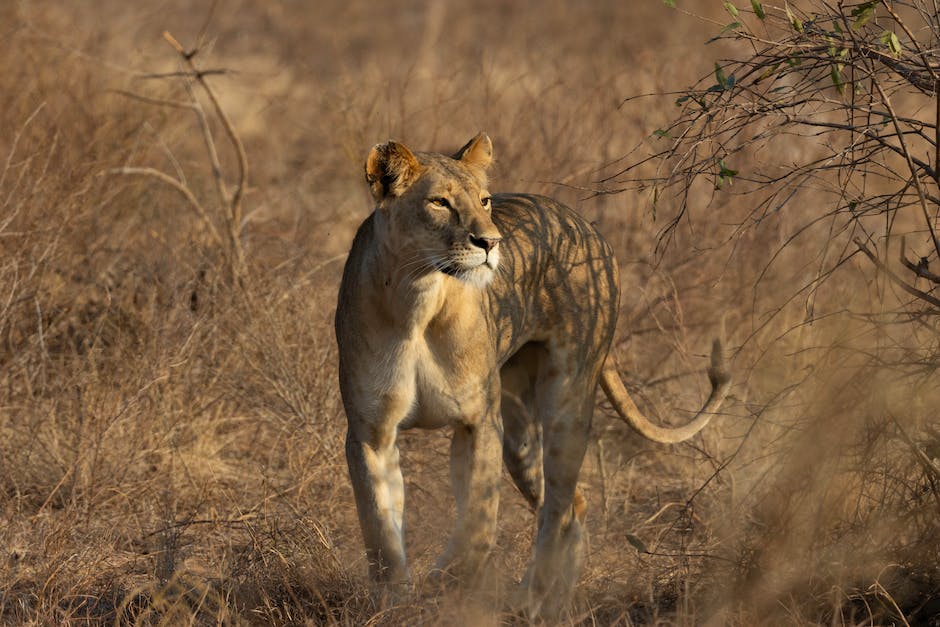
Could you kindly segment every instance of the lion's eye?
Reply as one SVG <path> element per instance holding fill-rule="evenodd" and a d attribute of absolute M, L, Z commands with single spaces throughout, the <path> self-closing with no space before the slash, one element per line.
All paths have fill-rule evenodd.
<path fill-rule="evenodd" d="M 488 210 L 490 210 L 491 206 L 491 197 L 485 197 L 481 199 L 481 203 L 484 208 Z"/>
<path fill-rule="evenodd" d="M 429 202 L 433 205 L 440 208 L 450 209 L 451 205 L 449 201 L 445 198 L 441 197 L 434 197 L 429 199 Z"/>

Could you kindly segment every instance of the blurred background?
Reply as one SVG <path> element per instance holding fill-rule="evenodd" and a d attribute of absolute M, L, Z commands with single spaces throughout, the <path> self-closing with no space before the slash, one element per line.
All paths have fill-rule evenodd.
<path fill-rule="evenodd" d="M 370 587 L 344 457 L 345 419 L 338 393 L 332 319 L 343 262 L 356 227 L 372 210 L 361 167 L 371 145 L 392 137 L 417 150 L 453 151 L 482 129 L 493 139 L 496 156 L 490 189 L 551 194 L 591 219 L 614 246 L 621 265 L 623 303 L 614 353 L 636 402 L 659 422 L 681 424 L 701 405 L 709 390 L 705 370 L 712 337 L 724 336 L 735 381 L 732 400 L 700 437 L 671 448 L 647 443 L 623 426 L 601 397 L 581 480 L 588 502 L 589 558 L 566 622 L 574 624 L 937 623 L 940 594 L 936 311 L 918 317 L 918 330 L 886 336 L 871 314 L 904 308 L 868 261 L 846 254 L 833 221 L 815 229 L 828 197 L 810 184 L 801 188 L 798 201 L 755 218 L 752 192 L 763 184 L 696 182 L 660 196 L 673 161 L 653 157 L 670 147 L 683 90 L 714 74 L 716 62 L 748 55 L 756 43 L 711 41 L 733 18 L 722 3 L 520 0 L 363 2 L 264 0 L 101 2 L 6 1 L 0 4 L 0 561 L 0 622 L 12 624 L 138 623 L 143 624 L 500 624 L 514 619 L 501 609 L 528 562 L 536 519 L 506 478 L 492 578 L 477 595 L 429 589 L 423 581 L 453 521 L 445 432 L 403 434 L 407 543 L 417 587 L 394 601 Z M 738 172 L 788 167 L 825 149 L 825 142 L 800 137 L 772 148 L 749 147 L 731 166 Z M 888 364 L 877 349 L 889 343 L 904 354 Z M 163 32 L 194 54 L 188 60 L 170 45 Z"/>

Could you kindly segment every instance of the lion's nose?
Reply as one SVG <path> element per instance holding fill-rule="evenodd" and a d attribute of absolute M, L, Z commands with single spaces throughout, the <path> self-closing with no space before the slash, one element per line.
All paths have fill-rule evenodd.
<path fill-rule="evenodd" d="M 488 253 L 499 244 L 502 238 L 498 237 L 479 237 L 471 235 L 469 239 L 472 244 L 483 249 Z"/>

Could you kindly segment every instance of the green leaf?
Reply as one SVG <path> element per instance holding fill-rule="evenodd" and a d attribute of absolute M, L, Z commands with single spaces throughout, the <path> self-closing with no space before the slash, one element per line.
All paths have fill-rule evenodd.
<path fill-rule="evenodd" d="M 717 63 L 715 63 L 715 79 L 719 86 L 723 89 L 726 87 L 727 79 L 725 75 L 722 67 Z"/>
<path fill-rule="evenodd" d="M 671 8 L 676 8 L 676 5 L 675 0 L 663 0 L 664 5 Z"/>
<path fill-rule="evenodd" d="M 728 24 L 723 27 L 719 35 L 709 38 L 705 43 L 707 45 L 719 40 L 723 39 L 724 34 L 730 31 L 736 30 L 742 26 L 742 23 L 737 21 Z"/>
<path fill-rule="evenodd" d="M 675 104 L 677 106 L 681 106 L 690 99 L 691 99 L 691 95 L 686 95 L 676 99 Z"/>
<path fill-rule="evenodd" d="M 734 177 L 738 174 L 737 170 L 730 169 L 722 159 L 717 162 L 719 166 L 718 179 L 715 186 L 716 189 L 721 189 L 724 183 L 726 182 L 731 185 Z"/>
<path fill-rule="evenodd" d="M 670 136 L 669 132 L 665 130 L 661 129 L 656 129 L 653 133 L 654 136 L 658 138 L 669 138 Z"/>
<path fill-rule="evenodd" d="M 751 0 L 751 5 L 753 10 L 755 14 L 758 18 L 763 21 L 766 16 L 764 10 L 760 1 L 758 0 Z"/>
<path fill-rule="evenodd" d="M 896 34 L 892 32 L 889 42 L 889 47 L 896 55 L 900 56 L 902 49 L 900 42 Z"/>
<path fill-rule="evenodd" d="M 721 32 L 723 33 L 727 32 L 731 30 L 735 30 L 741 27 L 742 23 L 738 21 L 735 21 L 724 26 Z"/>
<path fill-rule="evenodd" d="M 781 64 L 780 62 L 779 62 L 765 69 L 758 77 L 754 82 L 757 83 L 767 79 L 775 73 Z"/>
<path fill-rule="evenodd" d="M 887 46 L 893 55 L 900 56 L 902 49 L 899 39 L 894 32 L 885 30 L 880 37 L 880 41 Z"/>
<path fill-rule="evenodd" d="M 730 2 L 726 0 L 723 3 L 724 7 L 733 18 L 737 18 L 739 14 L 738 10 L 735 5 Z"/>
<path fill-rule="evenodd" d="M 854 7 L 851 12 L 851 16 L 855 18 L 852 26 L 852 30 L 856 30 L 860 28 L 871 19 L 874 13 L 876 2 L 875 0 L 869 0 Z"/>
<path fill-rule="evenodd" d="M 803 33 L 803 24 L 791 11 L 788 5 L 789 4 L 785 4 L 785 10 L 789 21 L 792 27 L 798 32 Z"/>
<path fill-rule="evenodd" d="M 626 536 L 626 540 L 635 548 L 642 553 L 647 553 L 649 552 L 646 546 L 640 538 L 633 534 L 628 533 Z"/>
<path fill-rule="evenodd" d="M 844 82 L 842 77 L 841 68 L 841 64 L 832 64 L 831 68 L 830 75 L 833 85 L 841 95 L 844 95 Z"/>

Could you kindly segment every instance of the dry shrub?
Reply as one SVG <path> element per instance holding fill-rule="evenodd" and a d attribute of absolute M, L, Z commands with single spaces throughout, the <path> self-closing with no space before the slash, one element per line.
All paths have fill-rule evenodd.
<path fill-rule="evenodd" d="M 935 52 L 918 44 L 911 33 L 936 33 L 935 9 L 914 1 L 897 12 L 887 3 L 869 2 L 851 6 L 807 2 L 798 7 L 743 12 L 721 32 L 744 45 L 675 101 L 681 111 L 665 130 L 656 173 L 631 165 L 617 169 L 608 182 L 650 192 L 655 206 L 669 217 L 662 233 L 664 265 L 690 248 L 719 250 L 728 263 L 717 275 L 712 265 L 696 274 L 743 307 L 729 308 L 726 321 L 733 331 L 741 404 L 728 410 L 751 421 L 725 421 L 726 443 L 716 442 L 714 483 L 730 482 L 714 548 L 732 568 L 719 570 L 721 586 L 704 608 L 713 621 L 830 622 L 935 621 L 940 577 L 937 567 L 937 499 L 936 421 L 929 407 L 936 402 L 932 381 L 937 371 L 935 279 L 924 269 L 937 252 L 934 239 L 937 176 L 923 154 L 934 149 L 940 119 L 920 80 L 931 75 Z M 905 259 L 904 240 L 929 251 L 919 267 Z M 890 51 L 887 36 L 896 31 L 905 42 L 901 50 Z"/>
<path fill-rule="evenodd" d="M 129 88 L 125 81 L 46 40 L 40 30 L 56 20 L 51 9 L 40 26 L 26 18 L 1 50 L 10 72 L 4 74 L 2 208 L 0 273 L 4 294 L 0 323 L 3 400 L 0 404 L 0 492 L 3 496 L 2 545 L 8 549 L 0 563 L 0 615 L 6 621 L 56 623 L 123 619 L 146 623 L 230 619 L 255 606 L 273 608 L 290 602 L 289 563 L 335 564 L 335 554 L 314 514 L 346 487 L 336 484 L 341 435 L 333 371 L 333 348 L 325 318 L 333 296 L 320 277 L 330 266 L 290 257 L 262 266 L 239 288 L 226 265 L 226 254 L 209 235 L 206 222 L 176 191 L 153 180 L 119 176 L 119 168 L 141 164 L 177 172 L 200 199 L 214 192 L 195 121 L 114 93 Z M 155 98 L 178 98 L 186 93 L 176 84 L 156 84 L 147 94 Z M 275 571 L 257 566 L 280 554 Z M 85 49 L 87 55 L 107 55 L 105 46 Z"/>
<path fill-rule="evenodd" d="M 834 347 L 830 344 L 820 349 L 798 378 L 779 398 L 761 406 L 754 417 L 757 424 L 735 451 L 735 462 L 727 471 L 734 483 L 717 533 L 734 566 L 712 597 L 719 616 L 744 624 L 752 621 L 857 623 L 862 621 L 927 620 L 936 613 L 937 508 L 940 504 L 935 464 L 924 458 L 922 452 L 936 446 L 936 432 L 927 430 L 936 396 L 934 389 L 912 386 L 907 378 L 874 368 L 859 344 Z M 870 328 L 856 322 L 853 339 L 870 339 Z M 820 329 L 818 333 L 828 342 L 844 330 Z"/>

